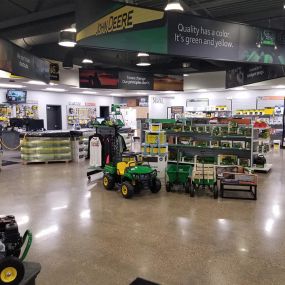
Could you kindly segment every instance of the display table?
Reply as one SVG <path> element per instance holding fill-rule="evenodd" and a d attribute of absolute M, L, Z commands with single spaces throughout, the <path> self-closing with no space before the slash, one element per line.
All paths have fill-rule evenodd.
<path fill-rule="evenodd" d="M 18 285 L 35 285 L 36 283 L 36 279 L 41 270 L 41 266 L 39 263 L 25 262 L 24 263 L 25 271 L 25 275 L 23 281 Z"/>
<path fill-rule="evenodd" d="M 253 174 L 239 173 L 224 173 L 224 175 L 220 183 L 220 189 L 221 197 L 224 198 L 232 199 L 253 200 L 257 200 L 257 175 Z M 225 192 L 235 192 L 239 194 L 241 194 L 238 192 L 246 192 L 250 194 L 250 195 L 245 196 L 235 195 L 225 195 Z"/>
<path fill-rule="evenodd" d="M 24 164 L 38 162 L 57 162 L 61 161 L 68 162 L 72 160 L 72 155 L 70 135 L 70 131 L 47 131 L 43 132 L 32 132 L 22 133 L 20 136 L 22 144 L 21 147 L 21 157 Z"/>

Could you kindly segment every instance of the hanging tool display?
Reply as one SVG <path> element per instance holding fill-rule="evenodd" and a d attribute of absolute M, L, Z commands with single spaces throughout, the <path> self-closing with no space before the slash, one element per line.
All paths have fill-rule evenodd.
<path fill-rule="evenodd" d="M 18 226 L 14 216 L 0 217 L 0 285 L 17 285 L 23 280 L 25 273 L 23 262 L 27 255 L 31 246 L 32 242 L 32 233 L 28 230 L 26 231 L 23 237 L 19 234 Z M 21 249 L 25 246 L 22 252 L 22 257 L 21 254 Z"/>

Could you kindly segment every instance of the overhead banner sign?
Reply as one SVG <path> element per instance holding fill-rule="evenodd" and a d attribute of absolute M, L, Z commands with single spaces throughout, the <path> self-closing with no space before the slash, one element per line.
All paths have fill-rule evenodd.
<path fill-rule="evenodd" d="M 153 90 L 154 82 L 153 76 L 145 75 L 147 74 L 128 72 L 120 72 L 119 75 L 119 88 L 121 89 L 134 90 Z"/>
<path fill-rule="evenodd" d="M 168 40 L 168 54 L 188 56 L 216 60 L 255 63 L 278 64 L 282 65 L 285 64 L 285 32 L 259 28 L 238 24 L 224 22 L 187 15 L 183 15 L 171 12 L 168 16 L 168 25 L 169 29 Z"/>
<path fill-rule="evenodd" d="M 283 77 L 285 76 L 285 68 L 282 66 L 257 65 L 256 65 L 240 65 L 227 69 L 226 74 L 226 88 L 232 88 L 251 84 Z"/>
<path fill-rule="evenodd" d="M 5 40 L 0 39 L 0 69 L 9 72 L 18 76 L 24 77 L 45 82 L 47 83 L 50 81 L 49 74 L 49 63 L 29 53 L 23 49 Z"/>
<path fill-rule="evenodd" d="M 91 88 L 114 89 L 139 90 L 171 91 L 183 91 L 184 82 L 183 77 L 184 76 L 153 74 L 142 73 L 123 71 L 101 70 L 91 69 L 79 69 L 79 78 L 81 88 Z"/>
<path fill-rule="evenodd" d="M 108 1 L 104 1 L 104 15 L 98 0 L 96 5 L 93 0 L 86 0 L 83 5 L 78 5 L 77 20 L 77 26 L 79 30 L 77 37 L 78 43 L 84 45 L 116 49 L 135 50 L 137 51 L 142 50 L 158 53 L 167 53 L 167 29 L 164 11 L 153 10 L 132 5 L 127 5 L 123 3 Z M 92 19 L 88 19 L 90 24 L 81 24 L 85 22 L 88 15 L 92 15 Z M 89 12 L 94 10 L 94 14 Z"/>
<path fill-rule="evenodd" d="M 276 30 L 259 28 L 250 26 L 207 19 L 191 15 L 172 12 L 166 13 L 157 10 L 149 9 L 123 3 L 104 0 L 85 0 L 84 5 L 78 0 L 78 5 L 76 15 L 77 26 L 79 31 L 77 37 L 78 44 L 84 46 L 136 51 L 142 51 L 151 53 L 166 54 L 177 56 L 184 56 L 205 59 L 248 63 L 282 65 L 285 65 L 285 32 Z"/>

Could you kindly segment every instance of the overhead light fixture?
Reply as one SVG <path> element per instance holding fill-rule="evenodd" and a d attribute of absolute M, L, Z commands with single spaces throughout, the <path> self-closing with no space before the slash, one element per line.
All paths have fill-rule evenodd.
<path fill-rule="evenodd" d="M 135 94 L 140 95 L 148 95 L 148 93 L 144 92 L 138 92 Z"/>
<path fill-rule="evenodd" d="M 276 44 L 274 47 L 275 50 L 278 50 L 278 46 Z"/>
<path fill-rule="evenodd" d="M 181 4 L 180 1 L 181 0 L 168 0 L 168 4 L 166 6 L 164 10 L 167 11 L 184 11 L 184 9 Z"/>
<path fill-rule="evenodd" d="M 74 28 L 67 28 L 69 29 L 62 30 L 60 31 L 59 36 L 59 40 L 58 44 L 61 46 L 66 47 L 75 47 L 76 43 L 76 29 Z"/>
<path fill-rule="evenodd" d="M 80 93 L 85 94 L 90 94 L 88 95 L 98 94 L 98 92 L 94 91 L 84 91 Z"/>
<path fill-rule="evenodd" d="M 199 89 L 196 91 L 201 92 L 208 92 L 208 90 L 206 89 Z"/>
<path fill-rule="evenodd" d="M 148 53 L 140 52 L 137 54 L 137 57 L 149 57 L 150 55 Z"/>
<path fill-rule="evenodd" d="M 52 82 L 50 82 L 49 85 L 52 86 L 57 86 L 59 84 Z"/>
<path fill-rule="evenodd" d="M 112 93 L 109 95 L 114 96 L 121 96 L 121 94 L 119 93 Z"/>
<path fill-rule="evenodd" d="M 46 91 L 50 91 L 59 92 L 63 92 L 67 90 L 59 88 L 54 88 L 50 87 L 43 90 Z"/>
<path fill-rule="evenodd" d="M 256 43 L 257 47 L 260 48 L 261 48 L 261 44 L 260 43 Z"/>
<path fill-rule="evenodd" d="M 183 74 L 184 77 L 186 77 L 190 76 L 190 74 Z"/>
<path fill-rule="evenodd" d="M 29 84 L 36 85 L 42 86 L 47 84 L 46 83 L 41 81 L 38 81 L 32 80 L 25 83 Z"/>
<path fill-rule="evenodd" d="M 82 60 L 82 63 L 85 64 L 93 64 L 94 63 L 92 59 L 86 58 Z"/>
<path fill-rule="evenodd" d="M 140 67 L 144 67 L 151 66 L 151 64 L 148 59 L 149 58 L 144 57 L 140 57 L 140 59 L 138 63 L 136 65 Z"/>
<path fill-rule="evenodd" d="M 16 84 L 2 83 L 0 83 L 0 87 L 7 88 L 24 88 L 27 86 Z"/>
<path fill-rule="evenodd" d="M 11 73 L 1 70 L 0 71 L 0 78 L 4 78 L 9 79 L 11 77 Z"/>

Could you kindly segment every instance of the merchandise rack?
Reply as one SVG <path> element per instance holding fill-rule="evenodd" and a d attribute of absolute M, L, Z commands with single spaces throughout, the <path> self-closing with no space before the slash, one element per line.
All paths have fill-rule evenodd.
<path fill-rule="evenodd" d="M 218 162 L 218 156 L 223 155 L 236 156 L 240 162 L 240 160 L 247 160 L 249 168 L 252 166 L 253 146 L 253 128 L 249 123 L 239 124 L 237 128 L 245 128 L 244 134 L 233 134 L 229 133 L 228 135 L 222 133 L 221 129 L 220 130 L 221 134 L 213 134 L 213 128 L 227 128 L 230 125 L 221 123 L 215 124 L 194 124 L 191 121 L 190 132 L 189 129 L 189 125 L 187 126 L 187 122 L 180 123 L 175 123 L 171 122 L 176 130 L 179 129 L 179 131 L 170 130 L 166 130 L 166 134 L 168 138 L 168 143 L 170 139 L 172 142 L 168 144 L 170 154 L 172 158 L 170 158 L 169 162 L 177 162 L 173 159 L 175 156 L 175 152 L 183 153 L 182 159 L 178 163 L 185 164 L 194 164 L 194 156 L 210 156 L 215 157 L 216 162 Z M 235 143 L 241 142 L 242 147 L 239 148 L 235 147 L 224 147 L 220 144 L 224 142 L 229 142 L 229 146 Z M 178 141 L 181 139 L 185 139 L 185 144 Z M 164 124 L 168 124 L 170 123 L 164 120 Z M 205 131 L 198 131 L 199 127 Z M 216 141 L 218 145 L 214 145 Z M 192 130 L 194 126 L 195 131 Z"/>

